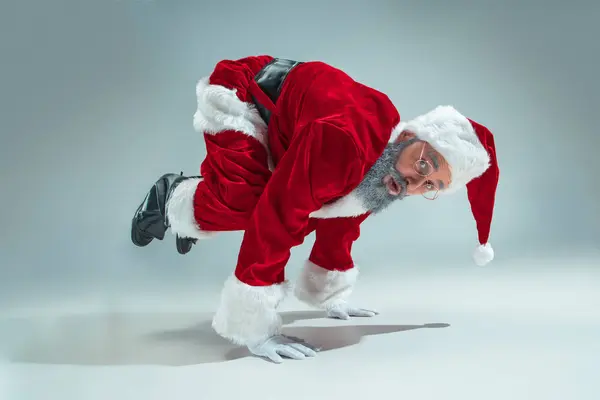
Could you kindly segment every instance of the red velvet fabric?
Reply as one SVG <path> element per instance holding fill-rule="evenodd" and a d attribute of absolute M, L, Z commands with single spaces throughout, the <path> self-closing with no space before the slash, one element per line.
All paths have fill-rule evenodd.
<path fill-rule="evenodd" d="M 268 153 L 262 144 L 256 139 L 241 132 L 228 130 L 213 134 L 204 134 L 207 155 L 201 165 L 200 172 L 204 179 L 196 191 L 194 202 L 195 218 L 202 230 L 211 231 L 231 231 L 244 230 L 252 212 L 271 175 L 268 166 Z M 247 57 L 239 60 L 223 60 L 218 63 L 209 78 L 209 83 L 235 90 L 240 102 L 252 103 L 250 87 L 255 75 L 274 57 L 264 55 Z"/>
<path fill-rule="evenodd" d="M 204 135 L 207 151 L 207 155 L 201 166 L 200 172 L 204 179 L 198 186 L 195 194 L 194 203 L 195 218 L 202 230 L 210 231 L 231 231 L 244 230 L 257 203 L 271 175 L 267 162 L 267 152 L 263 145 L 253 138 L 243 133 L 234 131 L 224 131 L 215 135 L 209 134 Z"/>
<path fill-rule="evenodd" d="M 468 198 L 471 206 L 472 213 L 476 222 L 479 243 L 483 245 L 488 243 L 493 215 L 497 187 L 500 173 L 495 146 L 494 137 L 488 128 L 470 119 L 468 119 L 475 130 L 479 140 L 490 156 L 490 167 L 480 176 L 472 180 L 466 185 Z"/>
<path fill-rule="evenodd" d="M 215 231 L 243 229 L 244 233 L 235 273 L 238 280 L 253 286 L 264 286 L 280 283 L 285 279 L 284 269 L 293 247 L 303 243 L 305 236 L 316 230 L 316 241 L 310 256 L 311 261 L 323 268 L 345 270 L 352 268 L 351 246 L 360 234 L 360 224 L 368 216 L 316 220 L 309 217 L 311 213 L 349 193 L 357 186 L 382 152 L 400 118 L 395 108 L 387 96 L 355 81 L 339 69 L 320 62 L 307 62 L 295 68 L 287 77 L 269 125 L 268 142 L 275 168 L 272 174 L 267 168 L 266 152 L 257 140 L 240 132 L 226 132 L 206 136 L 207 156 L 200 170 L 206 180 L 198 186 L 195 201 L 195 216 L 202 229 Z M 210 77 L 210 83 L 236 89 L 240 101 L 251 102 L 250 92 L 254 75 L 271 57 L 263 56 L 233 61 L 227 60 L 219 63 Z"/>
<path fill-rule="evenodd" d="M 252 214 L 243 239 L 235 275 L 242 281 L 255 286 L 268 285 L 284 281 L 284 269 L 290 255 L 290 249 L 302 243 L 309 230 L 309 214 L 319 209 L 326 203 L 351 191 L 361 180 L 365 172 L 364 165 L 353 141 L 344 131 L 330 124 L 317 121 L 305 126 L 292 143 L 288 150 L 281 159 L 270 179 Z M 332 154 L 328 148 L 335 147 L 339 150 Z"/>
<path fill-rule="evenodd" d="M 327 219 L 313 219 L 311 222 L 315 229 L 315 242 L 308 260 L 324 269 L 331 270 L 346 271 L 354 267 L 354 262 L 351 253 L 353 244 L 360 237 L 360 224 L 369 216 L 369 212 L 360 216 L 354 217 Z"/>

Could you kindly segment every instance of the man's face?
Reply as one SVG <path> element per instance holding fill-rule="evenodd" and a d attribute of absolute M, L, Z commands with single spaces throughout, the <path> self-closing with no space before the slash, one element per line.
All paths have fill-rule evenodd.
<path fill-rule="evenodd" d="M 404 190 L 406 195 L 423 195 L 427 198 L 434 198 L 437 191 L 441 191 L 448 187 L 451 181 L 451 172 L 450 167 L 442 155 L 437 152 L 430 144 L 422 141 L 416 140 L 416 136 L 412 133 L 406 131 L 401 133 L 395 143 L 408 142 L 407 146 L 402 149 L 395 163 L 395 173 L 388 174 L 383 177 L 383 182 L 386 186 L 389 194 L 392 196 L 399 196 Z M 397 182 L 403 178 L 404 182 Z"/>
<path fill-rule="evenodd" d="M 393 203 L 409 195 L 423 195 L 427 198 L 434 198 L 438 190 L 442 190 L 448 187 L 451 177 L 449 165 L 444 158 L 428 144 L 420 140 L 413 134 L 409 132 L 402 132 L 394 143 L 388 144 L 379 158 L 356 189 L 356 194 L 370 211 L 374 213 L 379 213 Z"/>

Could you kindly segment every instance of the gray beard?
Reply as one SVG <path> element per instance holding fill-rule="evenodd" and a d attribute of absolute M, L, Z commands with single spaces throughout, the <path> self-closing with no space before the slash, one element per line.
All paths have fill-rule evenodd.
<path fill-rule="evenodd" d="M 407 182 L 404 176 L 397 171 L 395 167 L 398 158 L 404 149 L 411 144 L 419 140 L 417 137 L 406 141 L 394 144 L 388 144 L 379 158 L 365 176 L 361 183 L 356 187 L 354 191 L 357 197 L 362 201 L 364 206 L 372 213 L 378 213 L 382 211 L 395 201 L 400 200 L 406 197 L 407 187 Z M 401 192 L 398 196 L 391 195 L 388 191 L 387 187 L 383 182 L 383 178 L 387 175 L 391 175 L 401 188 Z"/>

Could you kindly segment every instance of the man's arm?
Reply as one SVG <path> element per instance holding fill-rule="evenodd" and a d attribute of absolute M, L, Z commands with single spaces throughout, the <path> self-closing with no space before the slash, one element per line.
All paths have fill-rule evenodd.
<path fill-rule="evenodd" d="M 244 236 L 237 264 L 236 274 L 239 280 L 254 286 L 267 285 L 284 282 L 284 269 L 290 255 L 290 250 L 303 242 L 308 231 L 309 215 L 320 208 L 327 202 L 351 190 L 362 173 L 362 164 L 353 141 L 344 131 L 326 123 L 314 123 L 296 138 L 278 165 L 256 207 Z"/>
<path fill-rule="evenodd" d="M 316 122 L 304 128 L 293 141 L 274 172 L 257 204 L 245 231 L 234 275 L 226 283 L 222 293 L 221 304 L 212 325 L 219 334 L 239 344 L 246 344 L 250 341 L 259 341 L 278 333 L 282 324 L 275 310 L 289 291 L 284 272 L 292 248 L 302 243 L 308 231 L 309 215 L 322 207 L 325 203 L 348 193 L 361 181 L 364 171 L 364 164 L 352 137 L 339 128 L 325 122 Z"/>
<path fill-rule="evenodd" d="M 362 223 L 370 214 L 366 213 L 360 216 L 352 217 L 317 219 L 315 226 L 315 242 L 313 246 L 309 257 L 309 261 L 324 269 L 331 271 L 347 271 L 355 267 L 351 253 L 353 244 L 360 237 L 360 227 Z"/>
<path fill-rule="evenodd" d="M 367 213 L 356 217 L 320 219 L 315 222 L 316 239 L 309 257 L 302 269 L 298 281 L 295 286 L 295 294 L 298 299 L 309 305 L 329 311 L 336 306 L 345 305 L 346 301 L 352 292 L 358 277 L 358 269 L 351 254 L 353 244 L 360 235 L 360 224 L 371 214 Z M 371 311 L 365 314 L 361 310 L 360 315 L 372 315 Z"/>

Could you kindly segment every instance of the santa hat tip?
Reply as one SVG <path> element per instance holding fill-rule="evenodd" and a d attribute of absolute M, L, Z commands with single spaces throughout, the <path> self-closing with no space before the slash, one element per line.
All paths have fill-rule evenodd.
<path fill-rule="evenodd" d="M 479 266 L 483 266 L 487 264 L 494 259 L 494 251 L 490 243 L 486 243 L 485 245 L 479 245 L 475 250 L 473 256 L 475 263 Z"/>

